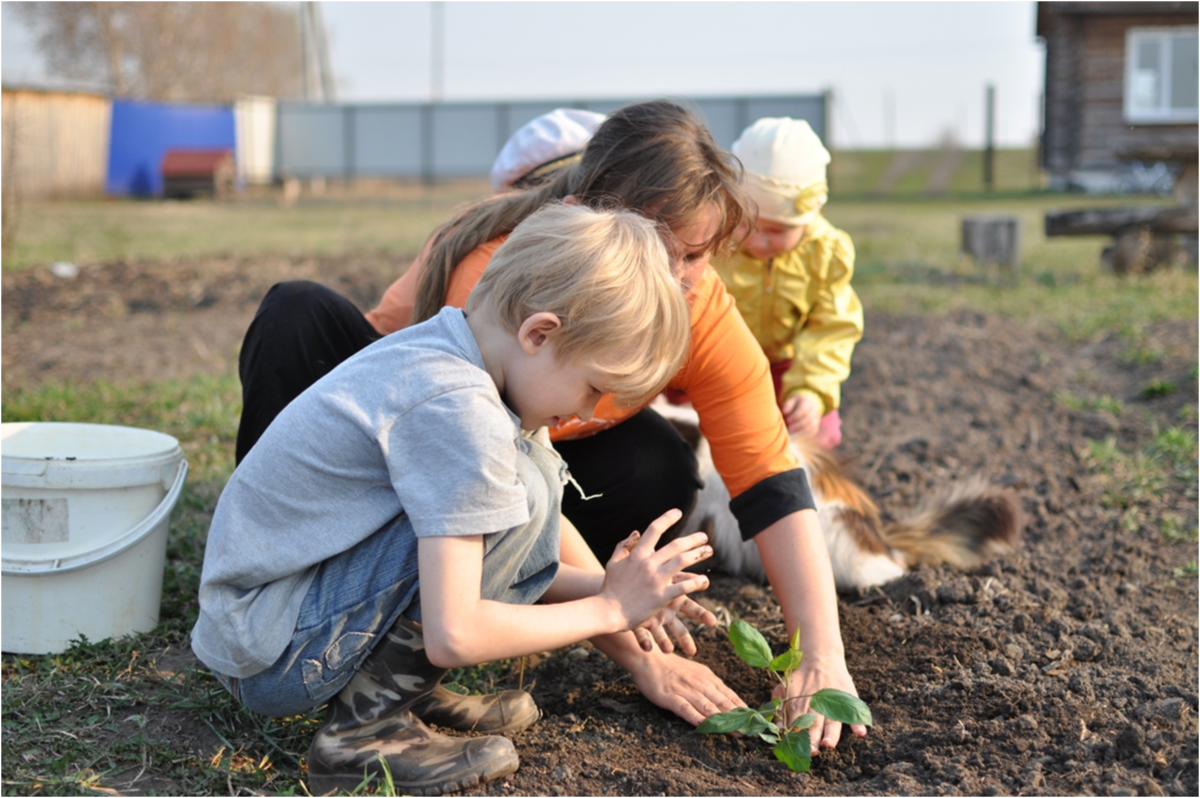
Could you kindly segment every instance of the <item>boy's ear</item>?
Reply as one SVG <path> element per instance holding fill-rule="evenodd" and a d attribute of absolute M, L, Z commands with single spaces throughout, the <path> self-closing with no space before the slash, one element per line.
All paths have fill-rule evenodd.
<path fill-rule="evenodd" d="M 525 319 L 518 331 L 517 338 L 524 352 L 529 355 L 535 355 L 548 340 L 552 334 L 561 329 L 562 325 L 560 318 L 554 313 L 543 311 L 531 315 Z"/>
<path fill-rule="evenodd" d="M 562 200 L 563 204 L 573 206 L 578 206 L 582 204 L 578 198 L 572 194 L 573 195 L 566 195 Z"/>

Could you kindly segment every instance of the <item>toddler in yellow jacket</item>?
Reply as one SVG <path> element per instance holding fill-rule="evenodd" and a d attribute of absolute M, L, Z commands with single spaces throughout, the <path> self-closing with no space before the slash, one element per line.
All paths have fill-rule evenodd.
<path fill-rule="evenodd" d="M 731 148 L 745 168 L 744 186 L 758 206 L 758 221 L 738 252 L 713 263 L 771 363 L 778 401 L 790 432 L 814 437 L 818 444 L 832 449 L 841 442 L 840 415 L 841 385 L 849 375 L 852 353 L 863 332 L 863 307 L 851 285 L 855 253 L 850 237 L 830 224 L 821 213 L 829 194 L 825 171 L 831 156 L 806 121 L 787 118 L 762 118 L 746 129 Z"/>

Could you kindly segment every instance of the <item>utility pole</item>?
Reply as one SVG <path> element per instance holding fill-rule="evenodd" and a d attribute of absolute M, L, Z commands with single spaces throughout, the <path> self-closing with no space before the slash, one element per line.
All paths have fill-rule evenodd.
<path fill-rule="evenodd" d="M 442 100 L 443 94 L 444 70 L 444 41 L 445 35 L 444 8 L 445 4 L 440 0 L 436 0 L 432 3 L 431 30 L 431 70 L 430 101 L 436 103 Z"/>
<path fill-rule="evenodd" d="M 300 10 L 300 24 L 303 82 L 304 98 L 310 101 L 331 102 L 335 99 L 327 39 L 319 8 L 317 2 L 302 2 Z"/>
<path fill-rule="evenodd" d="M 995 117 L 994 113 L 995 95 L 994 86 L 987 83 L 985 95 L 985 144 L 983 170 L 984 189 L 988 192 L 994 191 L 994 131 Z"/>

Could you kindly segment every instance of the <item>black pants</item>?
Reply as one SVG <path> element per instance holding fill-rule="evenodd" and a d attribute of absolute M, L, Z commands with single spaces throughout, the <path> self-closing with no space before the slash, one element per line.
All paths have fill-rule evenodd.
<path fill-rule="evenodd" d="M 602 494 L 586 501 L 572 485 L 564 486 L 563 510 L 602 562 L 606 562 L 616 545 L 635 529 L 641 530 L 665 511 L 676 507 L 686 515 L 693 509 L 700 484 L 695 453 L 668 421 L 650 409 L 644 409 L 625 421 L 589 437 L 554 444 L 586 495 Z M 240 463 L 279 412 L 297 396 L 339 364 L 381 337 L 354 304 L 329 288 L 310 281 L 294 281 L 275 284 L 266 295 L 245 336 L 238 365 L 243 391 L 243 411 L 238 432 L 235 460 Z M 683 523 L 682 519 L 663 539 L 668 541 Z"/>

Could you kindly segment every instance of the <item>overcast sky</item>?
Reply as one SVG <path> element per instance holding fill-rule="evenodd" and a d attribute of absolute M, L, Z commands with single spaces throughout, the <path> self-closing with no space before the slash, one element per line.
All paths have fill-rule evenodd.
<path fill-rule="evenodd" d="M 983 144 L 985 86 L 996 86 L 996 137 L 1000 146 L 1027 146 L 1037 136 L 1044 50 L 1035 37 L 1034 2 L 948 0 L 929 2 L 644 2 L 599 0 L 592 2 L 446 2 L 443 13 L 444 40 L 441 97 L 446 100 L 610 98 L 665 96 L 719 96 L 834 91 L 833 144 L 842 148 L 933 145 L 950 130 L 968 147 Z M 433 2 L 321 2 L 339 101 L 424 101 L 434 92 Z M 36 82 L 46 77 L 30 37 L 13 19 L 10 0 L 3 3 L 2 70 L 5 84 Z"/>

